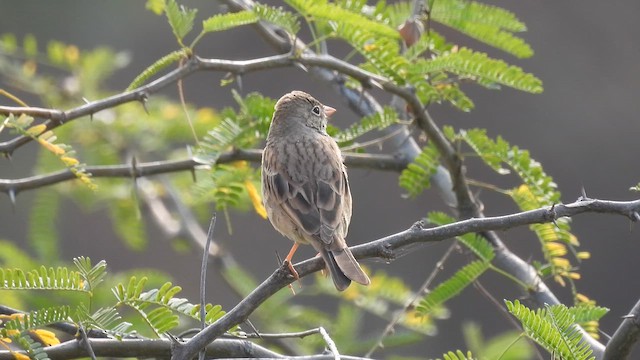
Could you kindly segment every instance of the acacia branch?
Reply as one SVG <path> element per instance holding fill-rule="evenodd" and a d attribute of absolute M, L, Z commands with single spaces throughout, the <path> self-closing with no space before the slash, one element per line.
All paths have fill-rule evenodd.
<path fill-rule="evenodd" d="M 109 165 L 88 166 L 83 169 L 94 178 L 136 178 L 167 173 L 194 170 L 205 165 L 193 158 L 188 159 L 160 161 L 141 163 L 132 162 L 131 164 Z M 20 192 L 43 187 L 66 181 L 73 180 L 77 178 L 70 170 L 66 169 L 51 173 L 16 179 L 0 179 L 0 191 L 16 195 Z M 344 153 L 345 164 L 349 167 L 391 171 L 401 171 L 408 163 L 398 156 L 382 154 Z M 224 153 L 218 158 L 216 163 L 220 164 L 243 160 L 260 163 L 263 150 L 253 149 L 238 149 Z"/>
<path fill-rule="evenodd" d="M 392 261 L 402 254 L 417 250 L 410 245 L 418 243 L 442 241 L 466 234 L 509 229 L 537 223 L 550 223 L 561 217 L 570 217 L 584 213 L 605 213 L 621 215 L 635 221 L 640 210 L 640 200 L 630 201 L 613 201 L 582 198 L 573 203 L 556 205 L 519 213 L 501 216 L 469 219 L 450 224 L 426 229 L 424 222 L 418 222 L 407 230 L 351 248 L 356 259 L 376 258 Z M 172 356 L 174 360 L 190 359 L 197 354 L 199 350 L 234 326 L 246 320 L 253 311 L 272 295 L 295 280 L 291 275 L 286 265 L 283 265 L 225 315 L 183 344 L 177 345 Z M 294 264 L 300 278 L 324 269 L 324 261 L 318 257 Z"/>
<path fill-rule="evenodd" d="M 89 338 L 89 345 L 97 357 L 132 358 L 147 358 L 151 357 L 162 358 L 169 358 L 174 344 L 170 339 L 101 339 Z M 236 358 L 241 357 L 250 358 L 283 358 L 283 355 L 274 352 L 247 340 L 233 339 L 219 339 L 206 346 L 206 356 L 220 358 Z M 76 359 L 88 356 L 87 349 L 80 340 L 71 340 L 60 344 L 44 348 L 50 359 Z M 0 351 L 0 360 L 16 360 L 14 353 L 7 351 Z M 16 351 L 16 353 L 27 354 L 23 351 Z"/>
<path fill-rule="evenodd" d="M 611 360 L 626 359 L 630 356 L 631 351 L 640 338 L 640 299 L 627 315 L 623 316 L 623 320 L 607 344 L 603 359 L 606 360 Z"/>

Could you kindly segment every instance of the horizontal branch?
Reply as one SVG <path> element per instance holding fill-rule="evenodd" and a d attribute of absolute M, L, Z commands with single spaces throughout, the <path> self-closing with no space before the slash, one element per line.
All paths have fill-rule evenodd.
<path fill-rule="evenodd" d="M 170 358 L 174 343 L 168 339 L 101 339 L 89 338 L 89 344 L 97 357 L 123 358 Z M 260 358 L 283 358 L 281 355 L 247 340 L 233 339 L 218 339 L 206 347 L 206 355 L 215 358 L 231 357 Z M 62 360 L 89 357 L 86 347 L 78 340 L 71 340 L 60 344 L 44 348 L 49 358 Z M 8 351 L 0 351 L 0 360 L 16 360 L 15 355 Z M 18 353 L 27 354 L 23 351 L 15 351 Z"/>
<path fill-rule="evenodd" d="M 87 166 L 83 169 L 95 178 L 136 178 L 166 173 L 185 171 L 192 171 L 200 167 L 206 166 L 192 158 L 191 159 L 173 160 L 138 163 L 115 165 Z M 77 178 L 71 171 L 66 169 L 57 172 L 17 179 L 0 179 L 0 191 L 9 194 L 14 197 L 20 192 L 51 185 L 66 181 L 73 180 Z M 344 153 L 345 164 L 352 168 L 360 168 L 391 171 L 400 171 L 406 167 L 406 161 L 395 155 L 379 154 Z M 244 150 L 240 149 L 223 153 L 216 162 L 220 164 L 243 160 L 259 163 L 261 161 L 262 151 L 255 149 Z"/>
<path fill-rule="evenodd" d="M 573 203 L 556 205 L 509 215 L 481 218 L 474 218 L 432 228 L 425 228 L 424 222 L 418 222 L 407 230 L 364 244 L 350 248 L 357 259 L 372 258 L 379 258 L 389 261 L 394 260 L 400 254 L 416 250 L 410 246 L 417 243 L 441 241 L 466 234 L 502 230 L 538 223 L 550 223 L 561 217 L 570 217 L 584 213 L 607 213 L 621 215 L 636 221 L 640 212 L 640 200 L 630 201 L 613 201 L 582 198 Z M 287 266 L 281 266 L 259 286 L 220 319 L 196 335 L 185 344 L 176 346 L 172 359 L 189 359 L 196 355 L 198 351 L 232 327 L 245 321 L 251 313 L 272 295 L 295 280 L 290 274 Z M 318 257 L 294 264 L 299 276 L 303 277 L 324 268 L 324 261 Z M 532 287 L 536 284 L 526 284 Z"/>

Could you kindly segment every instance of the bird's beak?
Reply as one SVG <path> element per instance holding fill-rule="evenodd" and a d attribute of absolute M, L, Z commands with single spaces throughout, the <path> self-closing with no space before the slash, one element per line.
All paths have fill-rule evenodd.
<path fill-rule="evenodd" d="M 336 111 L 336 109 L 328 106 L 323 106 L 325 114 L 328 116 L 326 117 L 331 117 Z"/>

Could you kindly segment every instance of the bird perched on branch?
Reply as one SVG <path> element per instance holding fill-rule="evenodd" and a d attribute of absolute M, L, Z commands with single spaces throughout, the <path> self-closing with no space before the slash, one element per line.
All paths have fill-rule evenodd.
<path fill-rule="evenodd" d="M 280 98 L 276 104 L 262 159 L 262 185 L 263 201 L 270 221 L 276 230 L 295 243 L 285 260 L 295 278 L 299 276 L 291 264 L 291 260 L 299 244 L 310 244 L 323 257 L 336 288 L 340 291 L 345 290 L 352 281 L 368 286 L 370 280 L 351 253 L 345 241 L 352 213 L 352 202 L 346 170 L 342 160 L 341 152 L 335 140 L 326 133 L 327 120 L 337 110 L 324 105 L 307 93 L 300 91 L 293 91 Z"/>

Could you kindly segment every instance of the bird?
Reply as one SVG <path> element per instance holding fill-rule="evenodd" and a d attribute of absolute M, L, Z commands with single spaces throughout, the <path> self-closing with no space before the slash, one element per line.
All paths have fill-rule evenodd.
<path fill-rule="evenodd" d="M 262 156 L 261 177 L 263 201 L 268 218 L 275 229 L 294 243 L 284 262 L 297 280 L 298 274 L 290 262 L 299 244 L 310 244 L 324 260 L 337 290 L 342 292 L 353 282 L 369 286 L 370 280 L 350 251 L 345 241 L 352 213 L 352 199 L 346 170 L 340 149 L 335 140 L 326 132 L 328 120 L 337 110 L 324 105 L 309 94 L 302 91 L 293 91 L 284 95 L 277 101 Z"/>

